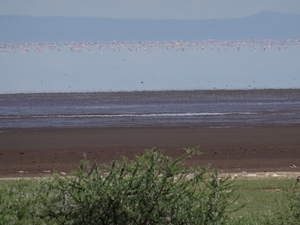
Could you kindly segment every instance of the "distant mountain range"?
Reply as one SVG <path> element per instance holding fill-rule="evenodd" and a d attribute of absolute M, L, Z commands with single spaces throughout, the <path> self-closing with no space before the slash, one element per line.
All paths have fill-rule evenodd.
<path fill-rule="evenodd" d="M 144 19 L 123 19 L 101 18 L 65 17 L 44 17 L 14 16 L 8 15 L 0 16 L 0 42 L 57 42 L 72 41 L 76 42 L 87 41 L 158 41 L 181 40 L 205 40 L 209 39 L 224 40 L 251 39 L 300 39 L 300 15 L 286 14 L 270 12 L 262 12 L 251 16 L 242 18 L 226 19 L 192 20 L 166 20 Z"/>

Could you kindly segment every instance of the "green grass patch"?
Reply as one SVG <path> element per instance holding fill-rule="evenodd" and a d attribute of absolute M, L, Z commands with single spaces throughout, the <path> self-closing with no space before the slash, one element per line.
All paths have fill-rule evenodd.
<path fill-rule="evenodd" d="M 243 218 L 243 224 L 263 224 L 263 220 L 266 224 L 267 223 L 266 219 L 271 217 L 275 218 L 277 211 L 284 205 L 289 205 L 289 200 L 286 194 L 293 189 L 295 184 L 295 180 L 287 179 L 274 179 L 268 178 L 264 179 L 258 179 L 254 180 L 244 179 L 239 179 L 234 182 L 239 187 L 236 193 L 240 195 L 238 203 L 247 205 L 239 211 L 233 214 L 233 218 Z"/>

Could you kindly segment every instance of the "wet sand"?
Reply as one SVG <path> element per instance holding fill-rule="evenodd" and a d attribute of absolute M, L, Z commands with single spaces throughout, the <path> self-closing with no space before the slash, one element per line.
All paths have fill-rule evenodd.
<path fill-rule="evenodd" d="M 142 154 L 145 148 L 154 148 L 165 149 L 168 155 L 176 157 L 183 153 L 183 148 L 199 146 L 204 154 L 187 160 L 187 165 L 209 165 L 213 168 L 218 168 L 224 172 L 240 173 L 244 171 L 250 173 L 285 171 L 300 172 L 300 126 L 278 127 L 261 127 L 250 128 L 189 128 L 185 127 L 171 128 L 85 128 L 63 129 L 32 129 L 6 130 L 0 132 L 0 178 L 8 177 L 33 176 L 47 175 L 52 173 L 53 169 L 67 173 L 77 168 L 81 159 L 86 155 L 89 161 L 108 164 L 113 160 L 124 156 L 130 158 L 137 154 Z"/>

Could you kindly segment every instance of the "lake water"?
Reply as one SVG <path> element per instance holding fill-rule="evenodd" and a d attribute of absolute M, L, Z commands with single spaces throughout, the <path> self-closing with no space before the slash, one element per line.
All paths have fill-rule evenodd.
<path fill-rule="evenodd" d="M 45 93 L 23 94 L 0 94 L 0 129 L 4 130 L 8 128 L 35 128 L 54 127 L 59 128 L 82 127 L 176 127 L 180 126 L 193 127 L 251 127 L 264 125 L 268 126 L 273 125 L 283 126 L 300 124 L 300 89 L 272 89 L 268 90 L 222 90 L 178 91 L 154 91 L 132 92 L 105 92 L 83 93 Z"/>

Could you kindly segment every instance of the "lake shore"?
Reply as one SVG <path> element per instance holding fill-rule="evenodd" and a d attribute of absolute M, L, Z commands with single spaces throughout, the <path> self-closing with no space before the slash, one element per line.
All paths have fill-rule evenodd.
<path fill-rule="evenodd" d="M 77 168 L 81 159 L 86 155 L 87 159 L 91 162 L 103 163 L 108 164 L 113 160 L 119 159 L 123 156 L 130 158 L 143 153 L 144 149 L 151 148 L 165 149 L 167 154 L 173 157 L 177 157 L 183 153 L 182 148 L 199 146 L 200 151 L 205 153 L 187 160 L 187 164 L 204 166 L 209 165 L 213 168 L 219 168 L 221 172 L 230 173 L 240 173 L 244 172 L 251 173 L 282 172 L 300 172 L 300 126 L 274 126 L 268 127 L 256 126 L 251 128 L 217 128 L 183 127 L 165 128 L 167 127 L 149 128 L 145 127 L 141 128 L 63 128 L 13 129 L 1 130 L 0 135 L 0 178 L 11 177 L 32 177 L 52 174 L 53 169 L 68 174 Z"/>

